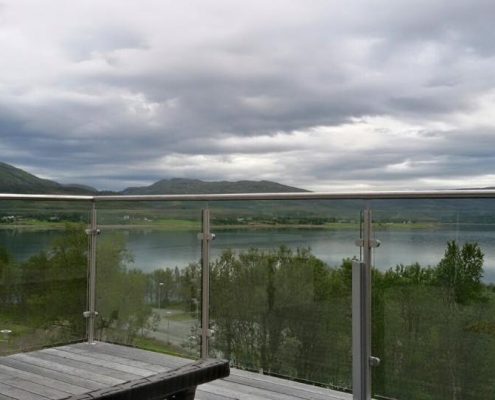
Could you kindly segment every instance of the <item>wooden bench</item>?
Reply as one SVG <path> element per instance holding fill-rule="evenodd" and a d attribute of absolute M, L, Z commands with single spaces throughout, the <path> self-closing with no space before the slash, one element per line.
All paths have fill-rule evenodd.
<path fill-rule="evenodd" d="M 174 399 L 193 400 L 195 394 L 196 386 L 229 375 L 228 361 L 212 359 L 193 362 L 188 360 L 129 347 L 100 342 L 93 344 L 81 343 L 0 357 L 0 400 L 56 400 L 60 399 L 81 400 L 99 399 L 112 400 L 153 400 Z"/>

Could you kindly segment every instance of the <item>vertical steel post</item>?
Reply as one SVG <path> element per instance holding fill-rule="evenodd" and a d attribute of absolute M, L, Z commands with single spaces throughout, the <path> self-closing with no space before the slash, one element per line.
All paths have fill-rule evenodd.
<path fill-rule="evenodd" d="M 96 306 L 96 256 L 97 236 L 98 232 L 97 227 L 97 217 L 96 204 L 93 200 L 91 214 L 90 229 L 88 232 L 90 238 L 89 241 L 89 262 L 88 285 L 88 311 L 83 314 L 88 318 L 87 332 L 88 343 L 94 343 L 95 339 L 95 328 Z"/>
<path fill-rule="evenodd" d="M 371 372 L 370 367 L 378 365 L 379 359 L 371 356 L 371 277 L 372 255 L 372 248 L 379 246 L 379 242 L 373 239 L 372 234 L 372 212 L 367 207 L 364 211 L 362 231 L 362 239 L 358 241 L 358 245 L 362 247 L 362 262 L 353 262 L 352 271 L 352 324 L 353 368 L 353 400 L 371 400 Z"/>
<path fill-rule="evenodd" d="M 209 327 L 209 298 L 210 290 L 209 288 L 210 284 L 209 263 L 210 241 L 215 237 L 210 232 L 210 214 L 209 209 L 202 209 L 202 232 L 200 235 L 202 246 L 202 256 L 201 260 L 202 270 L 202 294 L 201 317 L 201 358 L 208 358 L 209 353 L 208 344 L 210 334 Z"/>

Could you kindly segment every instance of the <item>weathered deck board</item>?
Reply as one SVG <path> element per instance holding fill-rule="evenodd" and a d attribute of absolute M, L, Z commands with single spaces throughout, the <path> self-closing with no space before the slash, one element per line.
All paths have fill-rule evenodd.
<path fill-rule="evenodd" d="M 165 367 L 155 364 L 137 361 L 129 358 L 125 358 L 120 356 L 113 356 L 102 352 L 94 351 L 90 351 L 87 349 L 80 349 L 73 346 L 66 346 L 57 349 L 94 358 L 96 360 L 108 361 L 113 362 L 120 364 L 131 366 L 154 372 L 158 371 L 163 372 L 170 368 Z"/>
<path fill-rule="evenodd" d="M 0 365 L 5 365 L 23 372 L 28 372 L 36 374 L 42 379 L 47 378 L 75 385 L 84 389 L 83 394 L 89 390 L 96 390 L 105 387 L 106 385 L 76 376 L 68 374 L 63 372 L 50 370 L 46 368 L 41 367 L 7 357 L 0 358 Z"/>
<path fill-rule="evenodd" d="M 132 380 L 138 379 L 142 376 L 126 373 L 109 367 L 105 364 L 99 366 L 65 358 L 43 353 L 41 352 L 35 352 L 31 357 L 44 361 L 44 362 L 56 364 L 73 370 L 87 374 L 92 374 L 98 376 L 98 379 L 101 379 L 103 383 L 116 384 Z"/>
<path fill-rule="evenodd" d="M 41 354 L 49 354 L 53 356 L 65 358 L 78 362 L 85 363 L 89 365 L 102 366 L 102 360 L 96 359 L 91 357 L 51 348 L 52 349 L 45 349 L 40 351 Z M 136 377 L 144 377 L 152 375 L 157 372 L 148 369 L 144 369 L 136 367 L 131 365 L 127 365 L 122 363 L 117 363 L 109 360 L 105 360 L 104 365 L 115 370 L 130 374 Z"/>
<path fill-rule="evenodd" d="M 55 371 L 93 381 L 104 385 L 105 386 L 111 386 L 125 382 L 125 380 L 99 374 L 91 371 L 57 362 L 50 361 L 39 358 L 37 352 L 26 354 L 16 354 L 11 357 L 15 360 L 19 360 L 37 366 L 42 367 L 43 369 Z"/>
<path fill-rule="evenodd" d="M 9 367 L 5 365 L 0 365 L 0 373 L 4 374 L 11 377 L 18 377 L 36 383 L 43 385 L 49 385 L 49 386 L 74 395 L 85 393 L 87 389 L 58 380 L 53 379 L 45 376 L 43 378 L 39 375 L 21 370 Z"/>
<path fill-rule="evenodd" d="M 190 364 L 191 360 L 141 350 L 133 348 L 99 342 L 93 345 L 81 343 L 0 358 L 0 400 L 61 400 L 131 380 L 148 377 Z M 231 376 L 198 386 L 196 396 L 198 400 L 312 400 L 352 400 L 351 395 L 300 383 L 235 369 L 231 369 Z"/>
<path fill-rule="evenodd" d="M 41 396 L 31 392 L 22 389 L 17 386 L 13 386 L 0 383 L 0 393 L 5 396 L 20 400 L 34 400 L 47 399 L 47 397 Z"/>
<path fill-rule="evenodd" d="M 13 387 L 22 388 L 22 389 L 43 397 L 51 399 L 52 398 L 61 399 L 69 397 L 72 394 L 45 385 L 33 382 L 32 381 L 15 377 L 8 377 L 8 379 L 4 379 L 4 377 L 0 375 L 0 383 Z"/>
<path fill-rule="evenodd" d="M 163 393 L 167 391 L 183 390 L 198 382 L 206 382 L 215 376 L 225 376 L 226 370 L 223 366 L 221 374 L 212 371 L 221 371 L 216 367 L 225 364 L 210 362 L 188 366 L 192 361 L 111 344 L 97 343 L 90 345 L 85 343 L 41 350 L 28 353 L 22 353 L 0 358 L 0 400 L 59 400 L 82 396 L 87 398 L 111 392 L 119 395 L 123 389 L 127 393 Z M 183 366 L 184 376 L 173 371 L 178 366 Z"/>
<path fill-rule="evenodd" d="M 68 347 L 85 350 L 89 352 L 94 352 L 101 353 L 113 356 L 122 357 L 132 360 L 139 361 L 164 367 L 168 369 L 186 365 L 192 361 L 182 358 L 170 356 L 165 356 L 162 354 L 145 351 L 130 347 L 116 346 L 110 343 L 98 342 L 96 346 L 83 343 L 60 347 L 62 349 Z"/>
<path fill-rule="evenodd" d="M 352 395 L 350 394 L 287 380 L 231 368 L 231 372 L 229 377 L 206 384 L 198 386 L 196 397 L 199 400 L 259 400 L 263 399 L 268 400 L 284 399 L 299 400 L 303 399 L 312 400 L 352 400 Z"/>

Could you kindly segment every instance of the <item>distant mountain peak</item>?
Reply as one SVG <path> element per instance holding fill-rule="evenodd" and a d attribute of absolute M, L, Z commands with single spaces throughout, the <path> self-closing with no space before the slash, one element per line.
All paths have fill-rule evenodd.
<path fill-rule="evenodd" d="M 131 195 L 170 194 L 205 194 L 238 193 L 262 193 L 305 192 L 306 190 L 285 185 L 265 180 L 257 181 L 246 180 L 238 181 L 218 181 L 208 182 L 197 179 L 181 178 L 172 178 L 168 179 L 162 179 L 148 186 L 138 187 L 131 187 L 117 193 L 111 192 L 112 194 Z M 60 184 L 54 181 L 43 179 L 6 163 L 0 161 L 0 193 L 53 194 L 88 194 L 111 193 L 107 191 L 101 193 L 89 186 L 77 184 Z"/>
<path fill-rule="evenodd" d="M 156 182 L 151 185 L 142 187 L 131 187 L 122 191 L 121 194 L 126 195 L 132 195 L 145 194 L 149 195 L 162 194 L 206 194 L 239 193 L 269 193 L 274 192 L 278 193 L 283 192 L 305 192 L 306 190 L 285 185 L 278 183 L 265 180 L 259 181 L 244 180 L 240 181 L 203 181 L 198 179 L 178 178 L 173 178 L 169 179 L 163 179 Z"/>

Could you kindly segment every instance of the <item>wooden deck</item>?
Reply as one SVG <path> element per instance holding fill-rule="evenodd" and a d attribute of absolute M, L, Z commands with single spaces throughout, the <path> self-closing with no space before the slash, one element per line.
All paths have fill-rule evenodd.
<path fill-rule="evenodd" d="M 92 345 L 84 343 L 70 345 L 27 353 L 22 353 L 0 358 L 0 400 L 47 400 L 65 399 L 141 378 L 147 377 L 189 364 L 191 360 L 100 342 Z M 231 375 L 227 378 L 197 386 L 196 399 L 205 400 L 260 399 L 285 400 L 297 399 L 334 400 L 351 400 L 351 395 L 262 375 L 231 369 Z"/>
<path fill-rule="evenodd" d="M 231 368 L 231 372 L 229 377 L 198 386 L 195 399 L 204 400 L 230 400 L 234 399 L 245 400 L 310 400 L 351 400 L 353 395 L 287 380 L 235 369 Z"/>

